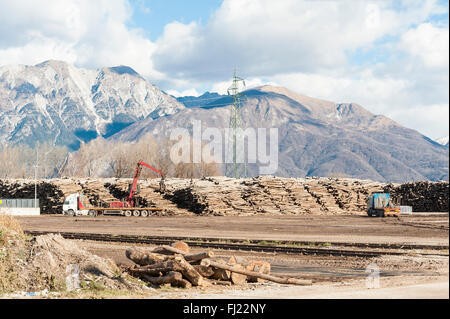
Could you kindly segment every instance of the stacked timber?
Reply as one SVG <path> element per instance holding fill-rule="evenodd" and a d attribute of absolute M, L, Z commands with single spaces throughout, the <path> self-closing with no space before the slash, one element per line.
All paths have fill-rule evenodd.
<path fill-rule="evenodd" d="M 238 257 L 232 257 L 228 260 L 219 259 L 215 257 L 212 251 L 197 253 L 191 253 L 190 248 L 186 243 L 178 242 L 168 246 L 160 246 L 150 250 L 139 248 L 131 248 L 126 251 L 126 257 L 136 263 L 126 271 L 131 275 L 137 277 L 154 286 L 159 286 L 168 284 L 174 287 L 187 288 L 195 286 L 205 287 L 213 285 L 242 285 L 248 282 L 258 282 L 271 281 L 284 284 L 311 285 L 312 281 L 293 278 L 276 277 L 270 274 L 271 267 L 269 263 L 255 260 L 247 261 Z"/>
<path fill-rule="evenodd" d="M 336 202 L 335 198 L 329 192 L 324 184 L 319 180 L 314 183 L 305 184 L 305 188 L 309 194 L 316 199 L 319 206 L 320 211 L 324 213 L 335 214 L 337 213 L 342 214 L 343 212 L 342 210 Z"/>
<path fill-rule="evenodd" d="M 385 186 L 383 191 L 391 193 L 393 199 L 397 204 L 402 205 L 412 206 L 414 212 L 449 212 L 449 182 L 436 182 L 420 181 L 418 182 L 408 183 L 396 186 L 391 184 Z"/>
<path fill-rule="evenodd" d="M 234 215 L 247 212 L 253 210 L 250 206 L 242 197 L 244 189 L 236 180 L 225 178 L 215 178 L 207 180 L 197 180 L 188 186 L 183 188 L 172 191 L 171 200 L 179 205 L 179 207 L 188 209 L 197 214 L 212 215 Z"/>
<path fill-rule="evenodd" d="M 351 179 L 341 179 L 331 178 L 333 179 L 323 181 L 322 184 L 334 198 L 336 203 L 343 212 L 352 214 L 361 212 L 366 210 L 367 200 L 369 195 L 374 192 L 383 192 L 382 184 L 370 181 L 363 181 Z"/>
<path fill-rule="evenodd" d="M 63 193 L 56 186 L 49 182 L 45 181 L 38 181 L 36 184 L 36 195 L 39 200 L 42 215 L 43 214 L 48 214 L 56 211 L 61 212 L 64 200 Z M 0 180 L 0 198 L 10 199 L 33 199 L 35 196 L 35 183 L 27 180 L 18 180 L 14 181 Z"/>
<path fill-rule="evenodd" d="M 168 215 L 182 214 L 215 215 L 243 215 L 266 214 L 272 215 L 343 214 L 360 214 L 366 211 L 367 199 L 372 192 L 390 192 L 397 204 L 413 206 L 413 211 L 448 211 L 448 182 L 431 183 L 423 182 L 389 185 L 371 181 L 346 178 L 285 178 L 270 176 L 262 176 L 254 178 L 236 179 L 224 177 L 216 177 L 192 180 L 173 178 L 166 179 L 166 191 L 162 193 L 159 189 L 159 178 L 139 180 L 140 191 L 136 196 L 141 205 L 162 207 L 165 211 L 153 213 Z M 131 180 L 114 178 L 96 179 L 61 178 L 61 179 L 38 180 L 37 185 L 38 196 L 40 200 L 42 213 L 61 213 L 62 204 L 66 196 L 73 193 L 82 193 L 88 201 L 87 205 L 98 206 L 105 206 L 112 201 L 121 201 L 129 196 L 128 186 Z M 34 180 L 0 180 L 0 198 L 34 198 Z"/>

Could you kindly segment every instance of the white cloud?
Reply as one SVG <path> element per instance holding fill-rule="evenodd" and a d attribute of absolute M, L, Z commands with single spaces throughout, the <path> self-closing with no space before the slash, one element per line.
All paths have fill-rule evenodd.
<path fill-rule="evenodd" d="M 261 78 L 247 78 L 249 79 L 245 79 L 245 88 L 241 86 L 240 89 L 241 90 L 254 88 L 260 86 L 269 84 L 270 85 L 278 85 L 278 83 L 271 81 L 262 80 Z M 228 89 L 231 85 L 232 81 L 232 77 L 227 81 L 223 81 L 217 82 L 213 84 L 211 90 L 212 92 L 216 92 L 220 94 L 227 94 L 228 90 Z"/>
<path fill-rule="evenodd" d="M 204 80 L 217 80 L 227 76 L 235 65 L 250 76 L 266 76 L 275 73 L 300 72 L 315 72 L 333 68 L 347 63 L 348 52 L 368 46 L 387 35 L 397 35 L 407 30 L 411 22 L 420 22 L 438 9 L 432 0 L 409 4 L 397 11 L 391 7 L 389 2 L 381 1 L 372 3 L 361 1 L 309 1 L 287 0 L 280 1 L 266 0 L 225 0 L 206 25 L 202 26 L 195 23 L 185 24 L 174 22 L 166 26 L 165 32 L 157 41 L 158 46 L 153 57 L 157 69 L 171 74 L 180 72 L 186 77 Z"/>
<path fill-rule="evenodd" d="M 186 89 L 188 90 L 180 91 L 182 92 L 175 90 L 168 90 L 167 93 L 171 95 L 176 97 L 189 96 L 193 96 L 197 97 L 201 95 L 203 93 L 199 93 L 196 89 Z"/>
<path fill-rule="evenodd" d="M 0 60 L 2 64 L 35 64 L 50 59 L 58 59 L 67 61 L 82 67 L 95 68 L 105 66 L 122 65 L 129 65 L 145 76 L 155 80 L 162 78 L 162 74 L 154 69 L 151 56 L 155 49 L 155 44 L 145 37 L 141 30 L 128 28 L 126 23 L 131 16 L 132 8 L 126 0 L 100 0 L 96 1 L 80 0 L 41 0 L 38 5 L 34 2 L 24 0 L 0 1 Z"/>
<path fill-rule="evenodd" d="M 420 57 L 425 65 L 428 67 L 449 67 L 449 32 L 448 28 L 441 28 L 435 27 L 430 23 L 423 23 L 416 28 L 410 30 L 403 35 L 401 44 L 407 52 L 414 56 Z"/>
<path fill-rule="evenodd" d="M 420 127 L 420 132 L 425 135 L 433 139 L 439 138 L 443 136 L 448 136 L 449 128 L 449 124 L 448 120 L 449 116 L 449 104 L 438 104 L 436 105 L 412 105 L 406 110 L 393 108 L 385 115 L 398 120 L 396 121 L 412 129 Z"/>
<path fill-rule="evenodd" d="M 303 94 L 339 102 L 357 102 L 374 113 L 391 116 L 399 123 L 435 137 L 446 134 L 448 123 L 445 110 L 448 104 L 448 27 L 442 28 L 427 22 L 432 14 L 449 12 L 447 7 L 439 5 L 436 1 L 378 2 L 348 1 L 286 1 L 225 0 L 206 25 L 174 23 L 166 27 L 166 32 L 157 41 L 158 46 L 153 56 L 156 69 L 169 74 L 178 74 L 185 79 L 191 79 L 190 85 L 200 87 L 212 82 L 211 90 L 224 95 L 232 80 L 222 81 L 230 76 L 234 67 L 238 66 L 240 75 L 246 78 L 248 83 L 255 80 L 256 86 L 269 82 L 281 85 Z M 360 65 L 352 64 L 350 58 L 357 49 L 362 50 L 368 55 L 385 54 L 386 58 L 376 63 L 365 61 Z M 413 121 L 414 116 L 423 117 L 425 121 Z M 436 117 L 433 121 L 430 116 Z"/>

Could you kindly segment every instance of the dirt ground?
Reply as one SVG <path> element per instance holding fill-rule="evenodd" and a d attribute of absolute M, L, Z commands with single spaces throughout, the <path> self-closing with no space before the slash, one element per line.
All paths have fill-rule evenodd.
<path fill-rule="evenodd" d="M 364 215 L 356 216 L 170 216 L 158 217 L 154 216 L 145 218 L 139 217 L 112 217 L 108 216 L 88 217 L 71 217 L 60 215 L 45 215 L 33 217 L 18 217 L 24 230 L 101 233 L 140 235 L 201 237 L 268 240 L 288 240 L 320 242 L 397 243 L 407 243 L 441 245 L 449 245 L 449 218 L 448 213 L 432 214 L 405 215 L 398 218 L 393 217 L 379 218 Z"/>
<path fill-rule="evenodd" d="M 18 218 L 25 230 L 125 234 L 141 235 L 203 237 L 272 240 L 286 240 L 359 243 L 406 243 L 440 245 L 449 245 L 449 215 L 442 214 L 427 214 L 405 215 L 398 218 L 370 218 L 361 214 L 361 216 L 251 216 L 213 217 L 201 216 L 141 217 L 69 217 L 60 215 Z M 439 255 L 418 255 L 413 252 L 406 256 L 382 256 L 372 258 L 304 255 L 218 250 L 214 250 L 216 256 L 227 258 L 234 255 L 271 262 L 273 275 L 282 275 L 313 280 L 313 286 L 293 286 L 270 283 L 226 287 L 218 286 L 186 289 L 170 288 L 154 289 L 142 295 L 113 296 L 120 298 L 271 298 L 449 298 L 449 265 L 448 250 L 439 251 Z M 77 240 L 79 245 L 93 254 L 113 259 L 117 264 L 124 266 L 132 265 L 125 256 L 125 251 L 131 244 L 111 243 Z M 368 276 L 375 270 L 379 273 L 378 288 L 368 288 Z M 201 247 L 192 251 L 205 251 Z"/>
<path fill-rule="evenodd" d="M 226 258 L 233 256 L 240 256 L 248 260 L 255 259 L 270 262 L 272 266 L 272 274 L 313 280 L 313 286 L 299 286 L 283 285 L 269 282 L 262 284 L 248 284 L 241 286 L 221 287 L 223 286 L 203 287 L 197 287 L 186 290 L 173 288 L 153 290 L 146 295 L 134 296 L 141 298 L 205 298 L 209 299 L 220 298 L 263 298 L 360 298 L 449 298 L 449 271 L 448 256 L 383 256 L 371 258 L 320 256 L 307 256 L 286 254 L 242 252 L 214 250 L 216 256 Z M 132 264 L 125 256 L 125 251 L 131 245 L 116 243 L 107 243 L 77 240 L 78 245 L 92 253 L 113 259 L 117 263 L 124 266 Z M 368 286 L 367 281 L 370 274 L 368 268 L 379 267 L 379 286 Z M 193 249 L 194 253 L 205 249 Z"/>

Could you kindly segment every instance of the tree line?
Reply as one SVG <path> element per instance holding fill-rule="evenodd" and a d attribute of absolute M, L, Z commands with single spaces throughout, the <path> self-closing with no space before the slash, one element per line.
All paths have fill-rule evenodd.
<path fill-rule="evenodd" d="M 104 139 L 100 137 L 87 143 L 83 143 L 77 151 L 71 152 L 64 146 L 54 146 L 49 143 L 37 144 L 33 147 L 22 145 L 0 146 L 0 178 L 34 178 L 36 171 L 38 179 L 46 178 L 77 177 L 98 178 L 105 177 L 132 178 L 138 161 L 143 161 L 164 173 L 167 177 L 190 178 L 200 178 L 206 176 L 222 175 L 221 165 L 216 163 L 182 163 L 174 164 L 170 158 L 170 150 L 175 142 L 168 140 L 156 141 L 152 135 L 147 135 L 135 142 L 123 142 Z M 156 173 L 150 170 L 143 169 L 141 173 L 142 178 L 159 177 Z"/>

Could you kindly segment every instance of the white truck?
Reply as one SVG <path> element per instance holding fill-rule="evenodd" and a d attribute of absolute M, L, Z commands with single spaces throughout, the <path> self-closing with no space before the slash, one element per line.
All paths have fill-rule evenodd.
<path fill-rule="evenodd" d="M 118 201 L 109 203 L 108 207 L 88 207 L 82 204 L 88 201 L 83 200 L 83 196 L 78 193 L 68 195 L 65 199 L 63 206 L 63 214 L 71 216 L 87 215 L 92 216 L 97 216 L 98 214 L 109 215 L 119 215 L 128 217 L 132 216 L 139 217 L 137 216 L 147 217 L 150 211 L 162 211 L 165 209 L 154 207 L 142 207 L 139 202 L 134 196 L 139 192 L 137 185 L 141 171 L 143 165 L 144 166 L 156 172 L 161 175 L 160 189 L 161 193 L 165 191 L 164 174 L 158 170 L 152 167 L 143 161 L 138 161 L 133 181 L 130 185 L 130 191 L 126 201 Z"/>
<path fill-rule="evenodd" d="M 76 216 L 86 215 L 94 217 L 98 215 L 116 215 L 129 217 L 131 216 L 140 217 L 145 217 L 149 216 L 149 211 L 163 211 L 163 208 L 151 207 L 140 207 L 132 206 L 134 207 L 127 206 L 127 202 L 114 202 L 109 204 L 109 207 L 88 207 L 82 204 L 88 202 L 82 199 L 84 196 L 78 193 L 68 195 L 65 199 L 63 206 L 63 215 Z"/>
<path fill-rule="evenodd" d="M 83 204 L 82 203 L 82 195 L 78 193 L 76 193 L 67 196 L 63 204 L 63 214 L 71 216 L 88 215 L 89 215 L 89 209 L 85 208 Z"/>

